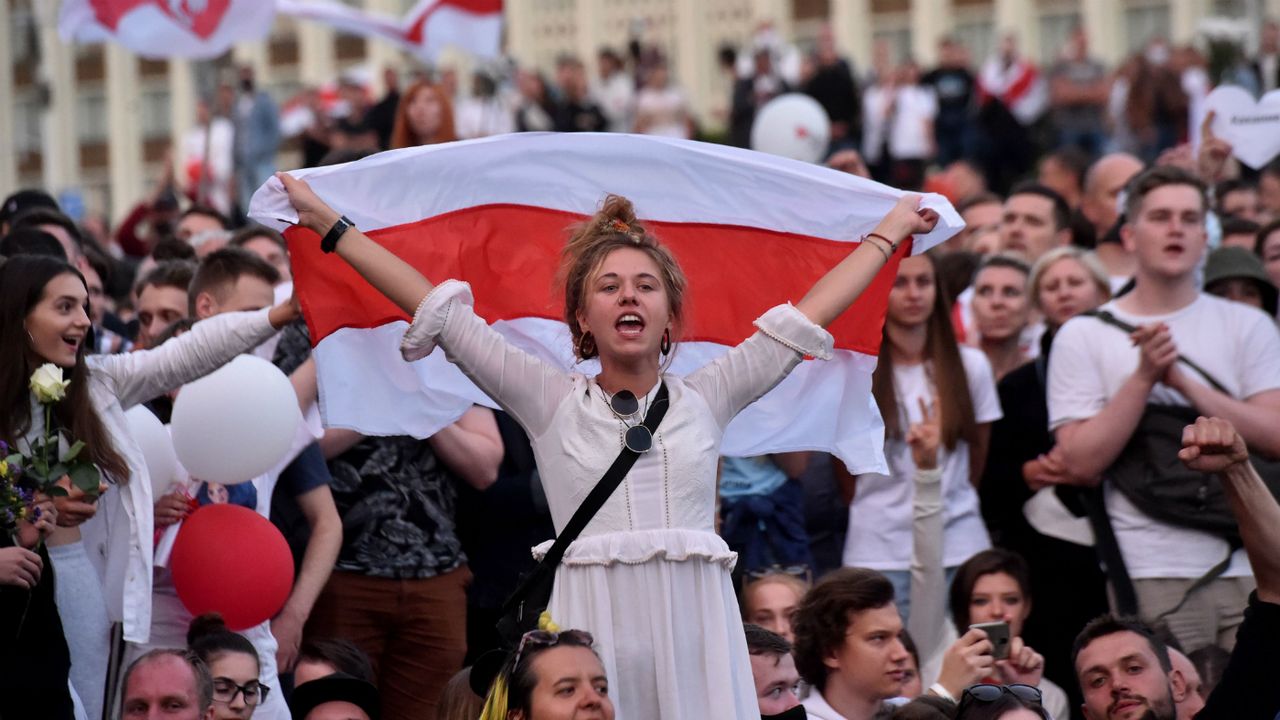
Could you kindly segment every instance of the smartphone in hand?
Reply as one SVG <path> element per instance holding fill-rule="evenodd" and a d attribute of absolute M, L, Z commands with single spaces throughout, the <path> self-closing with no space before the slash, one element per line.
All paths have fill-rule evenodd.
<path fill-rule="evenodd" d="M 971 625 L 970 629 L 979 629 L 986 633 L 988 640 L 993 644 L 993 657 L 997 660 L 1003 660 L 1008 659 L 1010 652 L 1010 646 L 1011 638 L 1009 625 L 1005 622 L 992 622 L 990 623 L 980 623 Z"/>

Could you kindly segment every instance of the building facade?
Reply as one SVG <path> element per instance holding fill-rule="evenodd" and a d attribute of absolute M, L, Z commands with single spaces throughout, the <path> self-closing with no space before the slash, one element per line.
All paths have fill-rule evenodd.
<path fill-rule="evenodd" d="M 700 122 L 711 127 L 723 124 L 732 81 L 716 64 L 720 45 L 744 46 L 763 23 L 772 23 L 781 36 L 806 47 L 829 22 L 840 48 L 861 69 L 869 66 L 873 46 L 880 42 L 895 60 L 910 57 L 927 66 L 936 59 L 937 39 L 948 33 L 960 39 L 977 61 L 989 54 L 1002 33 L 1014 32 L 1025 52 L 1042 62 L 1053 61 L 1074 26 L 1082 26 L 1089 35 L 1092 54 L 1112 65 L 1157 35 L 1181 43 L 1193 40 L 1198 23 L 1207 16 L 1254 18 L 1280 15 L 1280 0 L 506 0 L 506 45 L 516 62 L 549 70 L 561 53 L 578 54 L 594 72 L 595 51 L 606 46 L 621 50 L 634 36 L 665 50 L 675 81 L 683 87 Z M 114 45 L 70 46 L 58 38 L 56 0 L 0 0 L 0 176 L 0 197 L 20 187 L 43 187 L 73 205 L 117 219 L 148 193 L 166 160 L 184 168 L 179 141 L 195 123 L 197 99 L 220 70 L 215 63 L 144 60 Z M 282 102 L 305 87 L 329 82 L 348 69 L 363 67 L 378 93 L 382 66 L 410 70 L 415 61 L 388 43 L 340 34 L 327 26 L 280 16 L 265 41 L 239 45 L 225 61 L 253 64 L 260 84 Z M 377 12 L 399 15 L 415 4 L 414 0 L 344 0 Z M 280 166 L 297 165 L 297 150 L 287 145 Z"/>

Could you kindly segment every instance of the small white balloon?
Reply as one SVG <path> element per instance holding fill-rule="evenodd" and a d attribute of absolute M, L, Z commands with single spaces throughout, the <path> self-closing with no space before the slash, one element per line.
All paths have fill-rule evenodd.
<path fill-rule="evenodd" d="M 816 163 L 824 159 L 830 139 L 830 121 L 823 107 L 815 99 L 803 94 L 792 93 L 777 96 L 757 111 L 752 127 L 750 140 L 752 149 L 807 162 Z"/>
<path fill-rule="evenodd" d="M 157 498 L 169 492 L 176 474 L 177 460 L 168 430 L 152 412 L 142 405 L 137 405 L 126 412 L 125 416 L 131 435 L 141 449 L 150 480 L 153 498 Z"/>
<path fill-rule="evenodd" d="M 228 485 L 249 481 L 279 464 L 292 445 L 301 416 L 295 392 L 287 377 L 271 363 L 251 355 L 242 355 L 216 371 L 183 387 L 174 404 L 171 427 L 174 448 L 178 458 L 193 478 Z"/>

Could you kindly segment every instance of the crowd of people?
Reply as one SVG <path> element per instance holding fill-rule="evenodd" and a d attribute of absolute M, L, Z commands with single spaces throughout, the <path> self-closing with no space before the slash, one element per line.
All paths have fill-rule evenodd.
<path fill-rule="evenodd" d="M 274 172 L 282 138 L 296 131 L 305 166 L 352 161 L 381 150 L 535 129 L 705 136 L 657 49 L 602 50 L 594 80 L 578 57 L 557 60 L 554 85 L 536 72 L 477 73 L 467 94 L 448 72 L 407 84 L 392 70 L 377 103 L 353 80 L 279 110 L 246 68 L 202 108 L 183 177 L 170 172 L 118 222 L 69 218 L 44 189 L 18 190 L 0 205 L 0 338 L 14 359 L 0 368 L 0 461 L 55 427 L 79 442 L 106 482 L 95 493 L 69 478 L 29 496 L 0 539 L 0 718 L 521 718 L 1009 718 L 1280 718 L 1280 691 L 1268 678 L 1280 664 L 1280 469 L 1280 164 L 1249 171 L 1196 114 L 1209 77 L 1193 51 L 1157 40 L 1115 73 L 1089 58 L 1085 35 L 1076 32 L 1056 66 L 1042 73 L 1009 41 L 976 73 L 958 42 L 943 40 L 940 67 L 893 66 L 881 47 L 866 75 L 839 56 L 829 30 L 803 55 L 764 32 L 747 51 L 721 53 L 733 84 L 727 141 L 747 145 L 756 110 L 793 89 L 817 98 L 831 119 L 829 168 L 950 197 L 966 226 L 944 245 L 897 261 L 871 393 L 884 422 L 887 473 L 850 474 L 834 457 L 810 451 L 746 458 L 716 456 L 726 424 L 806 358 L 831 352 L 826 326 L 844 311 L 908 240 L 938 220 L 909 194 L 808 293 L 761 316 L 756 333 L 722 359 L 684 377 L 666 374 L 688 284 L 678 261 L 621 197 L 612 197 L 566 241 L 565 309 L 576 358 L 600 360 L 599 376 L 566 375 L 511 347 L 474 312 L 468 285 L 432 282 L 360 233 L 293 176 L 279 175 L 302 226 L 414 320 L 402 345 L 407 360 L 439 348 L 503 408 L 476 407 L 430 438 L 370 436 L 322 424 L 311 337 L 293 296 L 289 246 L 278 232 L 246 221 L 249 196 Z M 280 466 L 237 486 L 179 475 L 153 498 L 148 468 L 125 412 L 140 405 L 167 423 L 178 391 L 246 352 L 271 360 L 290 379 L 304 422 Z M 235 633 L 216 615 L 191 616 L 159 558 L 166 531 L 210 503 L 237 503 L 271 520 L 289 542 L 297 573 L 276 617 Z M 557 570 L 548 613 L 510 644 L 496 628 L 536 546 L 553 538 L 624 447 L 637 455 L 620 495 L 607 498 Z M 1259 93 L 1276 88 L 1280 25 L 1266 24 L 1259 58 L 1234 78 Z M 633 435 L 661 405 L 662 453 L 645 453 Z M 46 363 L 70 382 L 49 402 L 29 379 Z"/>

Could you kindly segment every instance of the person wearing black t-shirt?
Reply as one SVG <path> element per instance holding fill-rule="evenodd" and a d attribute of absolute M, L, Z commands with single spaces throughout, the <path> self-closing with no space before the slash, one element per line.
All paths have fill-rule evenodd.
<path fill-rule="evenodd" d="M 938 102 L 938 114 L 934 123 L 938 165 L 945 166 L 956 160 L 970 155 L 973 117 L 973 102 L 976 83 L 974 76 L 967 66 L 966 51 L 955 39 L 946 36 L 940 43 L 940 65 L 922 76 L 921 83 L 934 89 Z"/>

